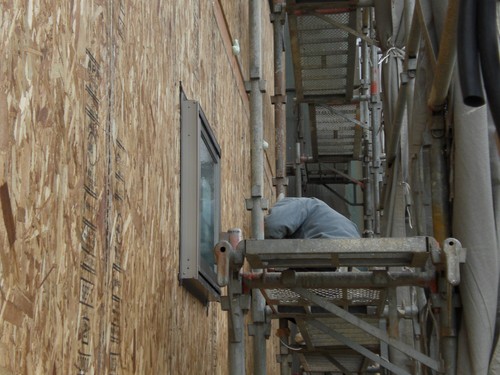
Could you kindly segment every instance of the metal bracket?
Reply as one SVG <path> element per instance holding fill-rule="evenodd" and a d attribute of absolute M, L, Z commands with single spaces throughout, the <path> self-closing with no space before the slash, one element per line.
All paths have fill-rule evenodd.
<path fill-rule="evenodd" d="M 409 57 L 407 61 L 407 73 L 409 78 L 415 78 L 416 69 L 417 65 L 417 60 L 415 56 L 411 56 L 413 57 Z"/>
<path fill-rule="evenodd" d="M 250 198 L 245 200 L 246 208 L 248 211 L 252 210 L 254 205 L 254 199 Z M 261 209 L 264 210 L 268 210 L 269 208 L 269 200 L 266 198 L 261 198 Z"/>
<path fill-rule="evenodd" d="M 241 306 L 241 295 L 236 294 L 229 297 L 229 307 L 228 312 L 230 319 L 230 338 L 232 342 L 241 342 L 244 338 L 244 334 L 243 317 L 246 312 Z"/>
<path fill-rule="evenodd" d="M 448 282 L 452 285 L 458 285 L 460 282 L 460 263 L 464 263 L 466 254 L 459 241 L 453 238 L 450 238 L 445 241 L 443 248 L 443 253 L 445 257 L 446 271 L 446 275 Z"/>
<path fill-rule="evenodd" d="M 248 335 L 251 336 L 255 336 L 256 330 L 256 324 L 263 324 L 265 328 L 265 330 L 264 334 L 267 340 L 270 337 L 271 333 L 271 317 L 272 313 L 270 307 L 266 306 L 264 313 L 264 321 L 262 322 L 257 322 L 249 324 L 248 325 Z"/>
<path fill-rule="evenodd" d="M 409 81 L 409 74 L 408 76 L 407 72 L 403 72 L 400 74 L 401 84 L 402 85 L 406 85 Z"/>
<path fill-rule="evenodd" d="M 248 324 L 248 335 L 251 336 L 255 336 L 256 328 L 256 323 L 251 323 L 253 324 Z M 271 324 L 269 323 L 264 323 L 265 327 L 265 332 L 264 334 L 267 340 L 270 336 L 271 330 Z M 259 323 L 257 324 L 261 324 L 263 323 Z"/>
<path fill-rule="evenodd" d="M 241 343 L 244 339 L 244 316 L 250 307 L 249 295 L 243 294 L 241 269 L 244 261 L 243 250 L 237 246 L 242 241 L 242 231 L 238 228 L 234 228 L 225 233 L 220 234 L 222 239 L 214 248 L 214 252 L 217 268 L 217 282 L 220 287 L 227 286 L 227 296 L 221 297 L 221 306 L 223 310 L 228 312 L 229 324 L 229 338 L 231 343 Z"/>
<path fill-rule="evenodd" d="M 240 284 L 240 291 L 242 282 L 239 274 L 244 262 L 244 248 L 238 247 L 238 244 L 243 240 L 242 230 L 238 228 L 233 228 L 228 230 L 228 232 L 224 232 L 220 234 L 221 241 L 216 244 L 213 250 L 217 268 L 217 282 L 219 286 L 223 287 L 228 285 L 230 281 L 235 280 Z"/>
<path fill-rule="evenodd" d="M 265 80 L 259 79 L 259 91 L 262 93 L 266 93 L 266 91 L 267 81 Z M 245 81 L 245 89 L 247 93 L 251 93 L 251 81 Z"/>
<path fill-rule="evenodd" d="M 235 283 L 230 282 L 228 289 L 228 296 L 223 296 L 221 299 L 221 307 L 223 311 L 227 311 L 230 322 L 229 326 L 230 340 L 233 342 L 240 342 L 244 339 L 243 322 L 244 316 L 248 311 L 250 307 L 250 295 L 241 294 L 241 283 L 239 286 L 235 279 Z"/>
<path fill-rule="evenodd" d="M 217 243 L 214 249 L 214 253 L 216 261 L 217 269 L 217 282 L 219 286 L 223 287 L 228 285 L 229 281 L 229 267 L 231 259 L 231 254 L 234 250 L 229 242 L 224 240 Z"/>
<path fill-rule="evenodd" d="M 271 96 L 271 103 L 274 104 L 280 104 L 278 103 L 286 104 L 287 102 L 287 96 L 285 95 L 275 95 Z"/>
<path fill-rule="evenodd" d="M 440 264 L 445 267 L 447 281 L 452 285 L 458 285 L 460 282 L 460 263 L 465 263 L 466 254 L 466 250 L 456 238 L 449 238 L 444 241 L 442 250 L 434 246 L 432 247 L 431 252 L 432 260 L 434 264 Z"/>
<path fill-rule="evenodd" d="M 273 186 L 276 186 L 278 183 L 278 181 L 283 181 L 283 183 L 281 183 L 285 186 L 288 186 L 289 181 L 288 177 L 275 177 L 277 178 L 273 178 L 272 181 Z"/>

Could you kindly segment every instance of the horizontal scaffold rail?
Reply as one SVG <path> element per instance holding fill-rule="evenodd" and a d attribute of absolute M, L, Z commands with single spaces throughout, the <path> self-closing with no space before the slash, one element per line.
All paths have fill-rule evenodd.
<path fill-rule="evenodd" d="M 295 267 L 314 268 L 323 268 L 330 265 L 334 267 L 396 267 L 400 266 L 417 267 L 424 267 L 432 252 L 439 250 L 439 245 L 432 237 L 410 237 L 408 238 L 372 238 L 350 239 L 291 239 L 269 240 L 244 240 L 237 248 L 243 252 L 251 267 L 255 269 L 272 268 L 291 268 Z"/>
<path fill-rule="evenodd" d="M 246 287 L 250 289 L 271 288 L 275 289 L 282 288 L 292 288 L 296 287 L 305 288 L 382 288 L 402 286 L 411 286 L 428 287 L 435 279 L 435 273 L 432 271 L 416 272 L 398 272 L 374 271 L 366 272 L 362 271 L 358 272 L 313 272 L 299 272 L 291 270 L 286 270 L 282 272 L 265 272 L 259 273 L 243 274 L 243 282 Z"/>

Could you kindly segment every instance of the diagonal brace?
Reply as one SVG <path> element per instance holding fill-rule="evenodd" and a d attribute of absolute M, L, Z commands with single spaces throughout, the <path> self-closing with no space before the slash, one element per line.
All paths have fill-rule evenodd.
<path fill-rule="evenodd" d="M 411 374 L 383 358 L 377 355 L 371 351 L 359 344 L 354 342 L 317 320 L 311 320 L 307 323 L 324 332 L 354 350 L 373 361 L 379 364 L 393 373 L 397 375 L 409 375 Z"/>
<path fill-rule="evenodd" d="M 314 303 L 339 317 L 352 324 L 360 328 L 369 334 L 392 346 L 396 349 L 436 371 L 442 371 L 442 366 L 438 361 L 427 356 L 408 345 L 400 341 L 390 337 L 387 333 L 373 326 L 345 310 L 327 301 L 321 297 L 306 289 L 300 288 L 294 288 L 293 290 L 304 298 Z"/>
<path fill-rule="evenodd" d="M 334 358 L 331 354 L 326 353 L 322 355 L 325 357 L 335 366 L 341 371 L 346 374 L 348 374 L 352 371 L 349 371 L 344 365 Z"/>

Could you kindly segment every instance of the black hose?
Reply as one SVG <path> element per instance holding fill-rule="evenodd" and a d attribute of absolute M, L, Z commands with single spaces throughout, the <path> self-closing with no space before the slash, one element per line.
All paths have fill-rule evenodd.
<path fill-rule="evenodd" d="M 485 101 L 481 81 L 477 43 L 476 27 L 477 21 L 477 5 L 476 0 L 461 0 L 460 2 L 457 35 L 457 59 L 459 71 L 459 75 L 464 104 L 468 106 L 477 107 L 484 105 Z"/>
<path fill-rule="evenodd" d="M 490 109 L 498 134 L 500 134 L 500 67 L 499 46 L 498 33 L 496 19 L 496 0 L 478 0 L 477 13 L 477 34 L 483 81 Z"/>

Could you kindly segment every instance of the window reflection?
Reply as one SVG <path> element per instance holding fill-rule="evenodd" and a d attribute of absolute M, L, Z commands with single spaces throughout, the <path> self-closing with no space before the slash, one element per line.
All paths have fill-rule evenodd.
<path fill-rule="evenodd" d="M 204 140 L 203 141 L 200 150 L 201 184 L 200 182 L 200 251 L 202 259 L 213 268 L 215 261 L 213 253 L 213 247 L 215 243 L 214 223 L 215 215 L 215 163 L 211 154 Z"/>

